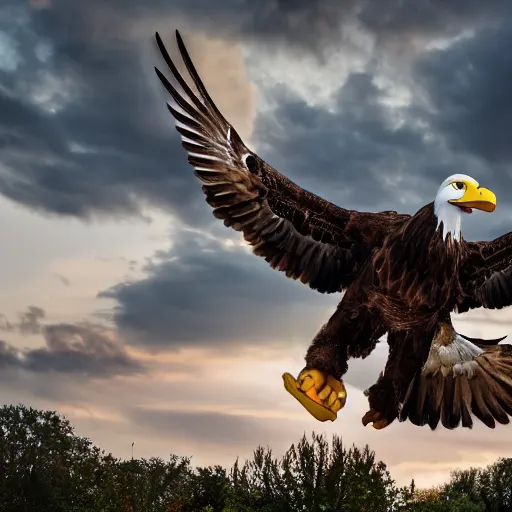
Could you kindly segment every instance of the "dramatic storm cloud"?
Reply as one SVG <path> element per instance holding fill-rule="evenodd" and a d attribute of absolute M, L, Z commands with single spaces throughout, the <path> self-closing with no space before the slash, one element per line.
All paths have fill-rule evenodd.
<path fill-rule="evenodd" d="M 19 315 L 20 323 L 11 323 L 6 318 L 0 329 L 9 332 L 16 330 L 25 335 L 42 333 L 45 347 L 30 349 L 20 349 L 4 341 L 0 341 L 0 366 L 3 370 L 18 369 L 34 372 L 45 373 L 74 373 L 88 376 L 105 377 L 121 374 L 139 373 L 143 371 L 143 366 L 129 355 L 123 345 L 116 341 L 106 329 L 99 325 L 87 324 L 41 324 L 40 320 L 44 318 L 45 312 L 41 308 L 30 307 L 27 311 Z"/>
<path fill-rule="evenodd" d="M 0 324 L 0 331 L 10 332 L 14 330 L 19 330 L 20 333 L 25 334 L 37 334 L 41 332 L 42 327 L 40 322 L 45 316 L 45 311 L 41 308 L 34 306 L 29 306 L 26 311 L 18 314 L 19 319 L 18 322 L 12 323 L 2 314 L 0 314 L 1 323 Z"/>
<path fill-rule="evenodd" d="M 509 24 L 502 23 L 495 27 L 486 29 L 467 39 L 462 39 L 446 49 L 431 52 L 419 61 L 417 66 L 419 82 L 426 88 L 433 110 L 430 120 L 434 128 L 443 134 L 455 150 L 471 153 L 493 164 L 509 165 L 512 155 L 512 150 L 508 134 L 512 126 L 509 84 L 512 80 L 512 56 L 502 49 L 509 47 L 512 41 L 512 37 Z"/>
<path fill-rule="evenodd" d="M 39 10 L 14 2 L 2 7 L 1 43 L 5 56 L 0 71 L 2 81 L 0 135 L 3 149 L 0 189 L 8 197 L 27 205 L 61 214 L 89 216 L 95 213 L 135 213 L 146 200 L 164 206 L 187 222 L 205 222 L 205 211 L 169 118 L 152 71 L 152 64 L 162 64 L 151 41 L 153 27 L 165 32 L 168 19 L 163 16 L 161 26 L 154 19 L 155 13 L 180 12 L 189 23 L 192 12 L 203 12 L 193 20 L 208 20 L 214 14 L 222 20 L 217 37 L 224 35 L 221 27 L 239 27 L 238 39 L 248 34 L 261 41 L 274 32 L 281 38 L 273 44 L 285 51 L 292 51 L 295 44 L 324 46 L 335 40 L 343 52 L 342 41 L 328 31 L 340 28 L 340 20 L 353 11 L 362 19 L 362 28 L 378 35 L 383 28 L 374 21 L 378 19 L 395 31 L 421 30 L 421 19 L 427 27 L 437 27 L 439 34 L 451 24 L 459 5 L 429 8 L 435 16 L 424 16 L 425 5 L 409 12 L 402 2 L 347 2 L 342 10 L 332 2 L 268 2 L 267 8 L 236 7 L 230 3 L 199 2 L 188 11 L 178 2 L 156 2 L 145 8 L 128 3 L 119 10 L 94 1 L 86 10 L 73 3 L 55 2 Z M 278 94 L 276 111 L 256 119 L 257 142 L 271 147 L 271 160 L 282 160 L 292 176 L 314 175 L 315 179 L 350 187 L 352 178 L 369 186 L 351 189 L 362 203 L 374 204 L 374 189 L 383 173 L 395 174 L 406 166 L 410 176 L 424 175 L 418 167 L 407 164 L 430 159 L 432 144 L 423 140 L 428 128 L 408 114 L 397 129 L 395 112 L 380 101 L 384 95 L 375 84 L 375 70 L 370 64 L 369 73 L 351 75 L 335 95 L 339 112 L 302 108 L 302 100 L 286 94 L 286 84 L 280 94 L 263 90 L 266 95 Z M 434 121 L 441 125 L 443 136 L 460 138 L 471 151 L 485 144 L 485 140 L 500 142 L 484 130 L 476 132 L 484 120 L 476 117 L 489 110 L 470 100 L 476 90 L 482 102 L 493 99 L 502 106 L 493 89 L 479 87 L 479 77 L 488 84 L 499 84 L 506 91 L 503 66 L 508 58 L 496 51 L 490 60 L 486 54 L 500 42 L 495 35 L 483 36 L 483 43 L 463 39 L 453 48 L 424 57 L 434 102 L 453 101 L 452 109 L 443 108 L 442 115 Z M 472 80 L 454 98 L 445 96 L 458 85 L 460 73 L 452 73 L 454 60 L 460 66 L 472 65 Z M 197 60 L 206 82 L 220 83 L 217 73 L 199 54 Z M 461 17 L 477 24 L 486 19 L 482 8 L 473 7 Z M 456 104 L 468 100 L 476 112 L 462 114 Z M 273 116 L 281 133 L 266 129 Z M 386 199 L 385 205 L 392 205 L 401 192 L 397 191 Z M 495 128 L 506 115 L 503 108 L 493 122 Z M 235 86 L 227 82 L 211 90 L 217 100 L 216 89 Z M 499 6 L 488 6 L 492 21 Z M 500 78 L 491 78 L 492 69 L 499 70 Z M 476 51 L 475 63 L 464 61 Z M 375 9 L 385 9 L 386 15 L 376 16 Z M 314 29 L 300 30 L 306 21 Z M 438 162 L 439 169 L 446 170 L 447 162 Z M 240 21 L 244 19 L 249 29 L 244 31 Z M 443 175 L 432 171 L 436 182 Z M 236 66 L 241 64 L 231 60 L 224 64 Z M 300 161 L 300 169 L 295 171 L 295 161 Z M 325 40 L 315 36 L 326 33 Z"/>
<path fill-rule="evenodd" d="M 337 298 L 322 296 L 299 283 L 287 280 L 284 274 L 275 276 L 266 262 L 254 258 L 239 246 L 227 245 L 193 232 L 183 232 L 173 237 L 173 247 L 167 252 L 161 252 L 147 267 L 148 275 L 146 279 L 120 284 L 102 293 L 103 297 L 115 298 L 119 305 L 114 314 L 115 320 L 126 340 L 139 345 L 156 345 L 163 349 L 196 346 L 223 346 L 228 349 L 234 345 L 260 344 L 266 342 L 275 345 L 286 344 L 290 334 L 303 337 L 305 332 L 311 337 L 316 329 L 311 321 L 312 317 L 301 319 L 300 311 L 306 307 L 313 316 L 318 318 L 318 325 Z"/>

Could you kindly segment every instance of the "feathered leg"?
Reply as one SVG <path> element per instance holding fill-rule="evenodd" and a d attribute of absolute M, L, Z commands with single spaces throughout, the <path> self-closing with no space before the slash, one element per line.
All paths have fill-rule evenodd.
<path fill-rule="evenodd" d="M 375 347 L 379 337 L 383 335 L 385 331 L 378 311 L 368 309 L 364 300 L 356 293 L 349 289 L 338 306 L 336 311 L 318 333 L 308 349 L 306 356 L 306 365 L 296 380 L 288 372 L 283 375 L 286 389 L 319 421 L 336 420 L 337 412 L 345 405 L 346 397 L 346 391 L 342 379 L 348 368 L 348 359 L 354 357 L 367 357 Z"/>
<path fill-rule="evenodd" d="M 418 368 L 422 367 L 428 356 L 428 344 L 417 344 L 418 336 L 413 329 L 388 333 L 389 354 L 385 368 L 376 383 L 366 390 L 365 394 L 368 398 L 370 410 L 363 416 L 362 421 L 365 426 L 371 422 L 376 429 L 381 429 L 391 424 L 398 416 L 400 412 L 400 406 L 404 399 L 410 384 Z M 422 328 L 419 339 L 431 339 L 436 331 L 432 329 L 430 333 Z"/>

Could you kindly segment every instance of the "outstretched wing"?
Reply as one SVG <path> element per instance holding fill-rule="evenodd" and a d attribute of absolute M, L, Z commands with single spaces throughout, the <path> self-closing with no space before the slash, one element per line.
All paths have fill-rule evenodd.
<path fill-rule="evenodd" d="M 428 424 L 434 430 L 440 421 L 445 428 L 453 429 L 461 425 L 467 428 L 472 428 L 474 415 L 490 428 L 494 428 L 497 422 L 501 424 L 508 424 L 512 415 L 512 345 L 498 344 L 503 338 L 492 340 L 475 339 L 442 329 L 432 343 L 429 355 L 423 367 L 416 373 L 405 396 L 400 415 L 400 421 L 408 420 L 419 426 Z"/>
<path fill-rule="evenodd" d="M 409 216 L 394 212 L 362 213 L 341 208 L 301 188 L 271 167 L 246 147 L 237 132 L 224 118 L 209 95 L 191 60 L 180 35 L 176 32 L 178 47 L 187 69 L 199 93 L 199 97 L 195 95 L 175 66 L 158 34 L 156 40 L 163 57 L 182 92 L 181 94 L 156 67 L 157 75 L 176 103 L 176 107 L 167 105 L 177 122 L 176 127 L 182 138 L 182 145 L 189 152 L 188 161 L 195 169 L 195 175 L 201 180 L 208 204 L 212 206 L 215 217 L 223 219 L 225 225 L 241 232 L 256 254 L 265 258 L 271 266 L 323 293 L 339 292 L 348 285 L 375 245 L 380 242 L 393 223 L 400 222 Z"/>
<path fill-rule="evenodd" d="M 468 254 L 467 262 L 461 270 L 460 280 L 466 297 L 457 308 L 457 312 L 461 313 L 476 308 L 483 307 L 489 309 L 500 309 L 512 305 L 512 231 L 492 241 L 484 242 L 467 242 Z"/>

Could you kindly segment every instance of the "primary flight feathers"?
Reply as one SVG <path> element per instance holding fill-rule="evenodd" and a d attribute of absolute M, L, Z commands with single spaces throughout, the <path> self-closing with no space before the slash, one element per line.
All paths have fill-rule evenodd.
<path fill-rule="evenodd" d="M 182 144 L 189 154 L 188 161 L 195 169 L 196 176 L 201 180 L 208 204 L 212 206 L 214 215 L 223 220 L 225 225 L 242 232 L 245 239 L 253 248 L 253 253 L 263 257 L 275 268 L 321 292 L 328 293 L 339 292 L 349 284 L 367 257 L 373 245 L 384 236 L 390 225 L 398 219 L 406 217 L 395 212 L 361 213 L 341 208 L 301 188 L 269 165 L 247 148 L 236 131 L 221 114 L 206 90 L 190 58 L 180 35 L 176 32 L 178 47 L 187 69 L 201 97 L 201 102 L 187 84 L 172 61 L 158 33 L 155 38 L 166 63 L 183 92 L 179 92 L 156 67 L 157 75 L 182 112 L 168 104 L 169 109 L 177 121 L 176 128 L 182 137 Z"/>

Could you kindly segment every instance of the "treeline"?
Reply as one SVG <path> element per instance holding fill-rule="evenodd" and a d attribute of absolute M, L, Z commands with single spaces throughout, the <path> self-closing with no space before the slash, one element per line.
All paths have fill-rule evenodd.
<path fill-rule="evenodd" d="M 167 461 L 159 458 L 120 460 L 94 446 L 88 439 L 77 436 L 68 420 L 54 411 L 41 411 L 21 406 L 5 406 L 0 409 L 0 512 L 230 512 L 264 511 L 268 512 L 323 511 L 362 512 L 419 511 L 457 511 L 470 512 L 493 511 L 512 511 L 512 459 L 502 459 L 486 469 L 454 472 L 449 483 L 436 489 L 416 490 L 413 481 L 407 489 L 396 485 L 383 462 L 376 460 L 374 452 L 367 446 L 362 449 L 344 446 L 341 438 L 334 436 L 330 445 L 324 437 L 313 434 L 310 439 L 304 437 L 280 458 L 275 458 L 270 449 L 256 448 L 252 459 L 241 464 L 237 461 L 229 471 L 219 466 L 193 468 L 190 459 L 171 455 Z"/>

